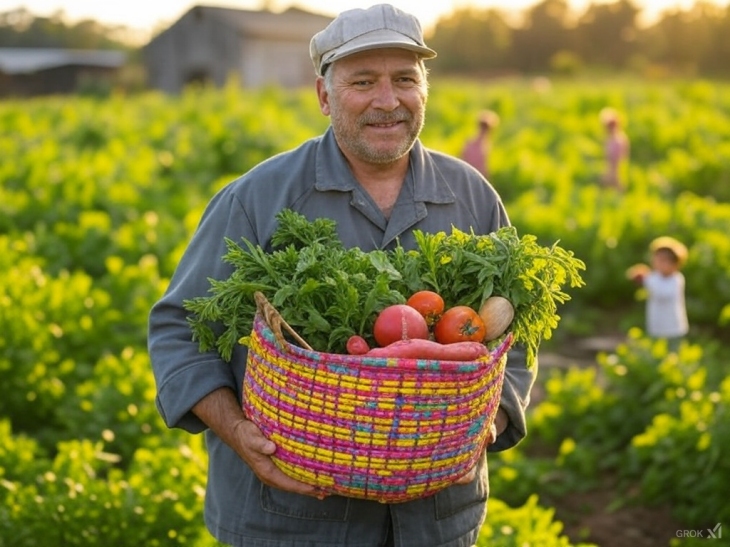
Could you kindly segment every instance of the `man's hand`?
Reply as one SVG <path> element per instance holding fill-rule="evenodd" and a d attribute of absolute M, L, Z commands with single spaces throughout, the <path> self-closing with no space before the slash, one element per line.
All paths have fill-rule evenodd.
<path fill-rule="evenodd" d="M 497 437 L 505 430 L 508 424 L 509 420 L 507 413 L 500 406 L 491 427 L 487 443 L 492 444 L 496 441 Z M 477 470 L 477 466 L 474 466 L 468 473 L 457 480 L 454 484 L 462 485 L 471 483 L 476 478 Z"/>
<path fill-rule="evenodd" d="M 497 438 L 507 427 L 509 422 L 509 418 L 507 412 L 501 407 L 499 407 L 492 425 L 490 438 L 487 444 L 492 444 L 496 442 Z"/>
<path fill-rule="evenodd" d="M 209 394 L 196 404 L 192 410 L 201 420 L 238 454 L 264 484 L 282 490 L 323 499 L 327 496 L 322 490 L 296 480 L 283 473 L 270 458 L 276 452 L 276 445 L 265 437 L 258 427 L 246 418 L 233 391 L 227 388 L 221 388 Z"/>

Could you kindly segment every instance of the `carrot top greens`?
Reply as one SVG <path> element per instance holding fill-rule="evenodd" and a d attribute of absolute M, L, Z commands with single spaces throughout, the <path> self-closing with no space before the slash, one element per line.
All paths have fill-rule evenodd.
<path fill-rule="evenodd" d="M 210 294 L 184 301 L 190 326 L 201 351 L 217 350 L 223 359 L 230 360 L 234 348 L 241 338 L 250 334 L 256 309 L 253 293 L 260 290 L 295 330 L 317 351 L 345 353 L 347 339 L 354 334 L 362 335 L 373 347 L 373 324 L 379 312 L 388 305 L 406 302 L 408 295 L 427 288 L 441 294 L 447 306 L 466 305 L 478 310 L 487 297 L 497 295 L 507 298 L 515 308 L 515 317 L 509 330 L 526 349 L 528 366 L 534 365 L 541 340 L 550 338 L 559 321 L 557 306 L 570 299 L 564 288 L 584 286 L 580 271 L 586 268 L 582 261 L 556 243 L 549 247 L 539 245 L 534 235 L 518 236 L 515 227 L 505 227 L 487 235 L 477 235 L 453 229 L 451 234 L 415 232 L 417 247 L 409 251 L 399 245 L 393 250 L 364 252 L 358 248 L 345 249 L 338 238 L 335 222 L 329 219 L 307 220 L 303 215 L 285 209 L 276 216 L 279 224 L 272 238 L 273 252 L 267 252 L 244 238 L 240 244 L 227 238 L 228 250 L 223 259 L 235 268 L 226 280 L 210 280 Z"/>

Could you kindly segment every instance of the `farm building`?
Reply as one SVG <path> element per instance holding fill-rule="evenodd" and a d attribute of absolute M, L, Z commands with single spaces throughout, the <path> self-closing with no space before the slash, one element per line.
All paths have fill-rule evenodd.
<path fill-rule="evenodd" d="M 270 84 L 295 87 L 311 84 L 314 80 L 314 70 L 309 55 L 309 43 L 312 36 L 326 26 L 333 18 L 295 8 L 278 13 L 267 11 L 255 11 L 200 5 L 190 9 L 180 19 L 154 38 L 145 46 L 143 54 L 147 73 L 147 82 L 150 87 L 170 93 L 179 93 L 188 83 L 205 82 L 221 87 L 232 76 L 244 87 L 258 87 Z"/>
<path fill-rule="evenodd" d="M 112 50 L 81 50 L 54 48 L 0 48 L 0 97 L 21 96 L 74 93 L 86 88 L 111 84 L 126 61 L 126 52 Z"/>

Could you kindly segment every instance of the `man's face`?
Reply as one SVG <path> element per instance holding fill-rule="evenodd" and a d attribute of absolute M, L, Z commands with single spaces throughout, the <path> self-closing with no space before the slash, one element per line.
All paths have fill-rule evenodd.
<path fill-rule="evenodd" d="M 326 86 L 321 78 L 316 84 L 322 112 L 331 117 L 331 124 L 339 145 L 349 160 L 381 165 L 393 163 L 408 154 L 423 127 L 427 97 L 427 86 L 426 77 L 416 55 L 406 50 L 398 49 L 377 49 L 351 55 L 337 61 L 328 68 L 330 85 Z"/>

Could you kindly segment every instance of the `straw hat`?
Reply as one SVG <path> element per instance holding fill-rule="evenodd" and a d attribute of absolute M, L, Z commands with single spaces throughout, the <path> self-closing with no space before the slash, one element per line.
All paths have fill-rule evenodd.
<path fill-rule="evenodd" d="M 609 107 L 605 107 L 600 111 L 599 116 L 601 122 L 604 126 L 615 125 L 619 125 L 620 121 L 620 117 L 619 113 L 616 109 Z"/>
<path fill-rule="evenodd" d="M 668 236 L 662 236 L 653 240 L 650 244 L 649 248 L 652 253 L 660 249 L 668 249 L 676 256 L 679 264 L 682 265 L 686 262 L 688 255 L 688 250 L 686 246 L 675 238 Z"/>
<path fill-rule="evenodd" d="M 489 110 L 484 110 L 479 113 L 478 120 L 479 124 L 485 126 L 489 128 L 494 128 L 498 126 L 500 122 L 499 116 L 496 112 Z"/>

